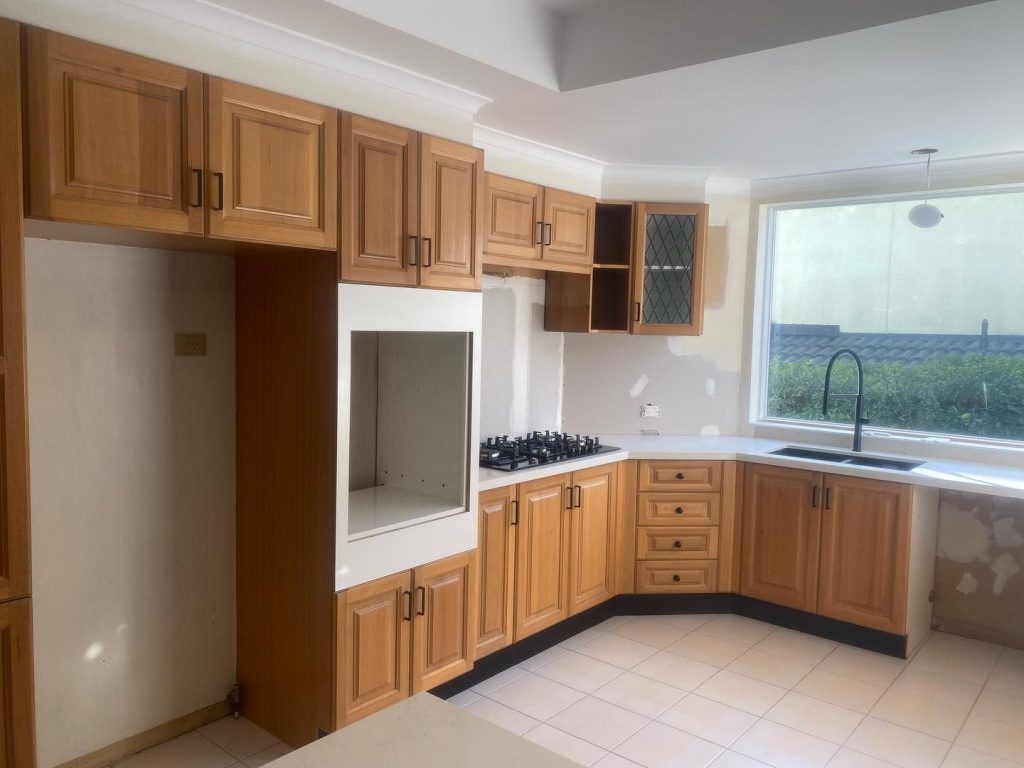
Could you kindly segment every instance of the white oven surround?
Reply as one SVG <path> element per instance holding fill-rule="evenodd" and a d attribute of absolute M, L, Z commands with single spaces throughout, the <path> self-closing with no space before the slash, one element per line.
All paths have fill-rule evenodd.
<path fill-rule="evenodd" d="M 477 511 L 478 477 L 475 448 L 479 440 L 482 312 L 481 293 L 362 285 L 338 284 L 339 307 L 338 362 L 336 549 L 335 589 L 340 590 L 445 557 L 474 549 L 477 544 Z M 423 518 L 373 535 L 349 534 L 350 436 L 352 427 L 351 396 L 353 365 L 352 335 L 354 331 L 401 332 L 452 332 L 469 334 L 470 368 L 465 508 L 457 512 Z"/>

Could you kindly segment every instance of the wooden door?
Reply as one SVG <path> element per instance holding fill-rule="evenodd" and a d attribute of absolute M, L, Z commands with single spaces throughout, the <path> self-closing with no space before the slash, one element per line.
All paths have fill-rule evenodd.
<path fill-rule="evenodd" d="M 637 334 L 668 335 L 698 335 L 702 334 L 703 316 L 704 265 L 706 247 L 708 206 L 704 204 L 676 204 L 638 203 L 636 212 L 633 265 L 633 310 L 631 332 Z"/>
<path fill-rule="evenodd" d="M 413 577 L 414 593 L 413 653 L 412 658 L 413 692 L 428 690 L 470 670 L 473 666 L 476 637 L 476 615 L 475 552 L 471 551 L 416 568 Z"/>
<path fill-rule="evenodd" d="M 385 708 L 410 694 L 410 630 L 412 618 L 412 595 L 411 572 L 403 572 L 338 593 L 336 620 L 336 728 Z"/>
<path fill-rule="evenodd" d="M 515 617 L 514 637 L 517 642 L 568 617 L 569 533 L 572 501 L 569 475 L 564 474 L 520 484 L 518 492 L 519 515 L 517 529 Z"/>
<path fill-rule="evenodd" d="M 516 530 L 518 512 L 515 486 L 507 486 L 479 494 L 479 528 L 477 592 L 479 596 L 476 629 L 476 642 L 475 659 L 511 644 L 513 628 Z"/>
<path fill-rule="evenodd" d="M 583 266 L 593 265 L 593 249 L 596 206 L 596 199 L 560 190 L 546 188 L 544 195 L 543 261 L 565 263 Z"/>
<path fill-rule="evenodd" d="M 482 270 L 483 229 L 479 222 L 483 209 L 483 153 L 480 149 L 423 134 L 420 145 L 420 283 L 423 287 L 480 290 Z"/>
<path fill-rule="evenodd" d="M 540 261 L 542 256 L 542 244 L 545 231 L 543 203 L 544 189 L 537 185 L 487 172 L 485 176 L 484 231 L 484 262 L 500 264 L 513 264 L 520 261 L 533 262 Z"/>
<path fill-rule="evenodd" d="M 750 464 L 745 473 L 741 581 L 741 593 L 764 601 L 807 611 L 816 611 L 820 524 L 819 502 L 821 474 L 809 471 Z"/>
<path fill-rule="evenodd" d="M 208 148 L 209 152 L 207 202 L 208 232 L 211 236 L 276 244 L 335 249 L 337 241 L 338 128 L 336 110 L 250 86 L 212 77 L 207 82 Z"/>
<path fill-rule="evenodd" d="M 34 707 L 32 689 L 31 601 L 26 599 L 0 604 L 0 768 L 24 768 L 35 765 Z"/>
<path fill-rule="evenodd" d="M 615 592 L 614 579 L 614 557 L 618 467 L 612 463 L 572 473 L 572 499 L 569 582 L 569 614 L 573 615 L 611 598 Z"/>
<path fill-rule="evenodd" d="M 911 503 L 911 488 L 906 485 L 833 475 L 825 475 L 822 519 L 821 558 L 818 598 L 818 613 L 829 617 L 897 634 L 906 634 L 906 613 Z"/>
<path fill-rule="evenodd" d="M 419 248 L 418 171 L 418 132 L 356 115 L 343 113 L 341 119 L 341 158 L 340 279 L 344 281 L 396 285 L 416 285 L 418 278 L 416 265 Z"/>
<path fill-rule="evenodd" d="M 203 234 L 202 183 L 203 153 L 203 76 L 196 72 L 36 28 L 27 29 L 28 215 L 37 217 L 181 233 Z"/>

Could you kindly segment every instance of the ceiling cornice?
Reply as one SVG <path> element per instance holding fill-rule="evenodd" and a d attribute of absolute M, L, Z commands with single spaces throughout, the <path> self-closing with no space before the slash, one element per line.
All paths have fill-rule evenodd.
<path fill-rule="evenodd" d="M 573 172 L 579 173 L 592 178 L 600 178 L 606 165 L 604 162 L 570 151 L 531 140 L 480 124 L 474 124 L 474 145 L 487 151 L 502 154 L 509 154 L 553 164 Z"/>

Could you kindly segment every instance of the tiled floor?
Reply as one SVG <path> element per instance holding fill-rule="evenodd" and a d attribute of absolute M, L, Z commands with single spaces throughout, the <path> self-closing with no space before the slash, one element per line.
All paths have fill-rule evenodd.
<path fill-rule="evenodd" d="M 267 732 L 243 718 L 236 719 L 228 717 L 145 751 L 115 764 L 116 768 L 259 768 L 290 751 L 288 747 Z"/>
<path fill-rule="evenodd" d="M 892 768 L 1024 768 L 1024 652 L 941 633 L 933 634 L 912 660 L 906 662 L 737 616 L 682 615 L 613 618 L 452 698 L 450 702 L 581 763 L 606 768 Z"/>

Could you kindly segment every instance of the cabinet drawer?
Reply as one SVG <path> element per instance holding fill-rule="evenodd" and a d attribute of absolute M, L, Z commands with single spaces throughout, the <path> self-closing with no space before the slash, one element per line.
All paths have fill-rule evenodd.
<path fill-rule="evenodd" d="M 676 491 L 717 492 L 721 490 L 722 463 L 718 461 L 641 461 L 639 471 L 639 491 Z"/>
<path fill-rule="evenodd" d="M 638 530 L 637 545 L 637 556 L 638 560 L 655 559 L 692 560 L 709 560 L 718 558 L 719 529 L 715 527 L 687 526 L 689 527 L 647 527 Z"/>
<path fill-rule="evenodd" d="M 701 561 L 639 561 L 636 567 L 636 593 L 696 593 L 713 592 L 717 590 L 717 561 L 711 560 Z"/>
<path fill-rule="evenodd" d="M 677 526 L 682 525 L 713 526 L 719 524 L 721 500 L 719 494 L 668 494 L 640 493 L 639 498 L 639 505 L 637 521 L 639 525 Z"/>

